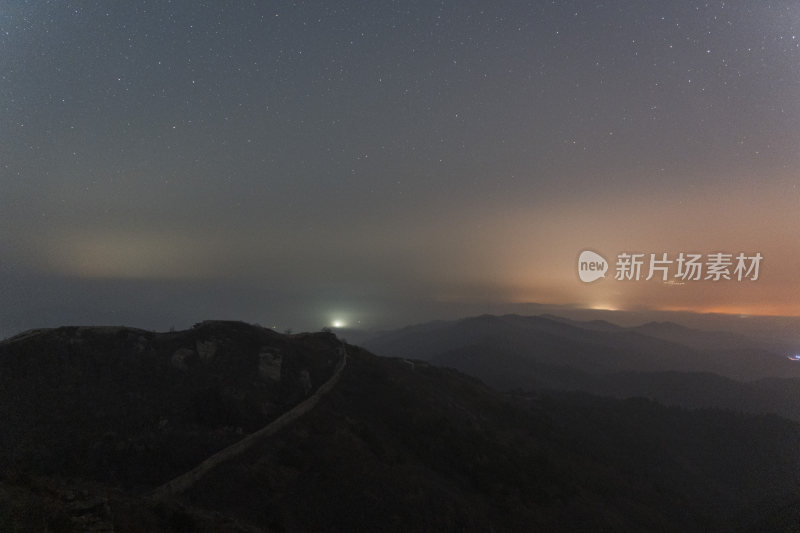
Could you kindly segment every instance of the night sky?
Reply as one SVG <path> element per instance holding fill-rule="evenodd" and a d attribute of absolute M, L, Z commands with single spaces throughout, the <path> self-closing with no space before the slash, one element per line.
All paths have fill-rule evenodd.
<path fill-rule="evenodd" d="M 590 308 L 680 310 L 742 314 L 800 315 L 798 268 L 800 264 L 800 4 L 794 1 L 608 1 L 537 2 L 503 1 L 190 2 L 177 0 L 116 2 L 0 1 L 0 335 L 28 328 L 66 324 L 121 324 L 161 329 L 211 318 L 235 318 L 279 328 L 314 329 L 339 321 L 353 327 L 383 327 L 534 302 Z M 587 284 L 577 279 L 577 256 L 588 248 L 613 261 L 619 252 L 762 254 L 758 281 L 614 281 L 612 264 L 606 279 Z"/>

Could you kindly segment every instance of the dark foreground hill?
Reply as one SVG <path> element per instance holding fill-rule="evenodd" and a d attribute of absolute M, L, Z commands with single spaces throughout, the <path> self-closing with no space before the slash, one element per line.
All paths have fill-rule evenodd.
<path fill-rule="evenodd" d="M 326 531 L 794 531 L 799 522 L 798 501 L 800 426 L 781 418 L 664 407 L 648 400 L 615 400 L 574 393 L 505 396 L 456 371 L 401 359 L 379 358 L 350 345 L 342 375 L 311 410 L 232 459 L 218 464 L 183 491 L 159 500 L 151 496 L 155 488 L 202 459 L 200 452 L 186 458 L 190 434 L 210 453 L 250 431 L 301 401 L 331 377 L 338 361 L 338 341 L 330 334 L 283 336 L 241 323 L 208 323 L 186 332 L 155 334 L 133 330 L 59 329 L 0 344 L 2 460 L 0 491 L 0 530 L 68 531 Z M 205 408 L 196 391 L 211 392 L 213 409 Z M 174 425 L 173 438 L 158 438 L 159 432 Z M 272 362 L 276 352 L 283 355 L 279 373 Z M 114 395 L 134 398 L 142 401 L 114 401 Z"/>
<path fill-rule="evenodd" d="M 156 333 L 128 328 L 69 327 L 31 332 L 0 342 L 0 468 L 13 470 L 22 468 L 63 475 L 83 476 L 128 487 L 148 486 L 183 472 L 214 452 L 266 424 L 306 397 L 330 376 L 338 358 L 338 343 L 332 334 L 285 336 L 269 330 L 235 322 L 204 322 L 185 332 Z"/>

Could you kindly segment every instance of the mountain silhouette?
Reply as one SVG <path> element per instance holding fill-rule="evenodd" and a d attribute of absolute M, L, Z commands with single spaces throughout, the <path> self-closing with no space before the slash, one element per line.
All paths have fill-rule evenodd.
<path fill-rule="evenodd" d="M 379 357 L 326 333 L 287 335 L 237 322 L 204 322 L 187 331 L 156 333 L 126 328 L 62 328 L 29 332 L 0 343 L 0 529 L 71 531 L 616 531 L 789 531 L 797 524 L 800 426 L 781 417 L 667 407 L 643 398 L 623 400 L 576 392 L 541 391 L 506 394 L 458 371 L 410 358 Z M 527 320 L 482 317 L 466 324 L 491 329 L 500 324 L 512 332 Z M 209 465 L 177 490 L 160 490 L 204 464 Z M 539 324 L 546 331 L 570 332 L 575 326 Z"/>

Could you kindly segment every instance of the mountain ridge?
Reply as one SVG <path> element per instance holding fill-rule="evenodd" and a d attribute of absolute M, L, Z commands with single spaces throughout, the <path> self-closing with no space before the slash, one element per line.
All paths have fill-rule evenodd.
<path fill-rule="evenodd" d="M 503 393 L 464 373 L 412 359 L 379 357 L 351 344 L 338 381 L 311 408 L 237 455 L 215 463 L 185 489 L 156 500 L 148 496 L 154 489 L 285 413 L 331 381 L 341 341 L 328 332 L 285 335 L 242 323 L 214 321 L 184 331 L 157 333 L 125 329 L 59 328 L 0 345 L 0 495 L 0 529 L 41 527 L 43 515 L 52 530 L 121 531 L 438 531 L 620 530 L 703 531 L 757 530 L 763 524 L 784 532 L 800 507 L 795 489 L 800 478 L 800 425 L 779 417 L 666 407 L 642 398 L 623 400 L 572 392 Z M 282 355 L 279 373 L 273 356 Z M 248 426 L 239 432 L 231 423 Z M 259 410 L 272 404 L 271 414 Z"/>

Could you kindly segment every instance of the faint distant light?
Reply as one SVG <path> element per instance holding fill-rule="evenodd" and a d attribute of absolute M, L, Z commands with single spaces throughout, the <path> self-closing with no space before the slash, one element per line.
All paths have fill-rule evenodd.
<path fill-rule="evenodd" d="M 588 308 L 592 310 L 614 311 L 618 311 L 620 308 L 612 304 L 606 303 L 599 303 L 588 306 Z"/>
<path fill-rule="evenodd" d="M 346 326 L 346 323 L 342 320 L 333 320 L 332 323 L 332 327 L 337 328 L 342 328 Z"/>

